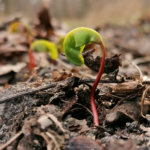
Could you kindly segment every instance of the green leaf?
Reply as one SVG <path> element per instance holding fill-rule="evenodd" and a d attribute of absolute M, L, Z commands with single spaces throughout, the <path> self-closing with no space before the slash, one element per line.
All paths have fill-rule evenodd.
<path fill-rule="evenodd" d="M 51 55 L 51 59 L 56 60 L 58 56 L 58 52 L 56 47 L 55 44 L 52 43 L 46 40 L 38 40 L 34 42 L 31 44 L 31 49 L 37 51 L 42 52 L 46 52 L 50 54 Z"/>
<path fill-rule="evenodd" d="M 14 22 L 11 24 L 10 25 L 8 28 L 9 33 L 14 33 L 18 32 L 18 27 L 20 23 L 21 22 Z"/>
<path fill-rule="evenodd" d="M 83 64 L 84 64 L 84 60 L 81 53 L 82 53 L 83 50 L 86 44 L 93 42 L 94 43 L 100 44 L 102 41 L 102 39 L 99 33 L 92 29 L 83 27 L 79 27 L 81 28 L 77 28 L 71 31 L 66 35 L 63 46 L 64 48 L 65 54 L 69 61 L 73 63 L 75 65 L 79 66 Z"/>

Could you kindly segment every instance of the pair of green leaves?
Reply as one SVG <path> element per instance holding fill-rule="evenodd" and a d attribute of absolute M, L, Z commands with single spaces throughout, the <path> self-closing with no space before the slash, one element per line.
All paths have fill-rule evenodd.
<path fill-rule="evenodd" d="M 31 44 L 31 49 L 37 51 L 41 52 L 45 52 L 51 55 L 51 58 L 54 60 L 56 60 L 58 56 L 58 51 L 61 53 L 65 52 L 63 51 L 63 47 L 64 37 L 61 36 L 56 44 L 53 43 L 47 40 L 37 40 Z"/>
<path fill-rule="evenodd" d="M 51 42 L 50 42 L 46 40 L 38 40 L 34 42 L 31 44 L 31 49 L 37 51 L 41 52 L 45 52 L 51 55 L 51 59 L 54 60 L 56 60 L 58 56 L 58 51 L 56 45 Z"/>
<path fill-rule="evenodd" d="M 83 49 L 84 49 L 85 45 L 91 43 L 91 42 L 96 43 L 101 45 L 102 41 L 102 39 L 99 33 L 92 29 L 83 27 L 79 27 L 81 28 L 77 28 L 69 32 L 65 38 L 64 43 L 64 48 L 65 54 L 69 61 L 73 63 L 75 65 L 79 66 L 83 64 L 84 64 L 84 60 L 81 53 L 82 53 Z"/>

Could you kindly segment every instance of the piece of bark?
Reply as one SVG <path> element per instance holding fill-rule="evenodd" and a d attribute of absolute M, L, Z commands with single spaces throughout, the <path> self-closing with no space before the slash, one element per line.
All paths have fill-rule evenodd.
<path fill-rule="evenodd" d="M 85 65 L 94 71 L 98 72 L 101 64 L 101 61 L 102 57 L 98 56 L 95 58 L 92 56 L 92 54 L 94 51 L 95 50 L 91 50 L 83 54 L 84 62 Z M 121 54 L 116 54 L 110 58 L 106 58 L 105 60 L 105 64 L 103 73 L 109 73 L 114 72 L 117 68 L 118 70 L 119 66 L 123 66 L 122 65 L 120 57 Z"/>
<path fill-rule="evenodd" d="M 129 82 L 121 83 L 114 86 L 113 91 L 111 91 L 117 95 L 127 95 L 135 93 L 139 93 L 145 90 L 145 86 L 140 83 L 140 81 L 131 81 Z"/>

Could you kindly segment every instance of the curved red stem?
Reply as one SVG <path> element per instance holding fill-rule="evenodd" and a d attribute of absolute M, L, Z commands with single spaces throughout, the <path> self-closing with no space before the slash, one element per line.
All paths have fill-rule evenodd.
<path fill-rule="evenodd" d="M 98 84 L 101 78 L 104 68 L 105 63 L 106 51 L 105 47 L 103 42 L 100 43 L 102 50 L 102 56 L 100 68 L 96 79 L 93 85 L 91 93 L 91 106 L 93 114 L 94 125 L 97 126 L 99 126 L 99 120 L 97 111 L 95 103 L 95 91 Z"/>

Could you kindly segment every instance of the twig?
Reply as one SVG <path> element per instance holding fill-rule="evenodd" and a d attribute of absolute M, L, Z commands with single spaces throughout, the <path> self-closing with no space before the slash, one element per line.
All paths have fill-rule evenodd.
<path fill-rule="evenodd" d="M 138 64 L 150 62 L 150 57 L 148 56 L 140 58 L 138 58 L 133 60 L 132 63 L 136 64 L 137 65 Z"/>
<path fill-rule="evenodd" d="M 54 115 L 50 114 L 44 114 L 46 115 L 59 127 L 64 134 L 65 132 L 65 131 L 62 126 L 61 124 Z"/>
<path fill-rule="evenodd" d="M 50 150 L 51 150 L 51 147 L 50 142 L 47 137 L 42 131 L 39 135 L 43 137 L 43 138 L 46 142 L 47 144 L 47 149 Z"/>
<path fill-rule="evenodd" d="M 117 68 L 115 71 L 107 75 L 104 76 L 107 76 L 108 79 L 102 79 L 98 82 L 101 83 L 120 83 L 125 82 L 125 80 L 122 76 L 120 80 L 117 80 L 117 76 L 119 71 Z M 91 83 L 95 81 L 95 79 L 85 79 L 81 79 L 81 82 L 83 80 L 83 82 Z"/>
<path fill-rule="evenodd" d="M 48 132 L 46 132 L 47 136 L 51 138 L 58 150 L 60 150 L 59 144 L 58 143 L 53 135 Z"/>
<path fill-rule="evenodd" d="M 31 94 L 35 92 L 49 88 L 52 88 L 56 86 L 58 84 L 56 83 L 52 83 L 44 86 L 37 87 L 36 89 L 32 89 L 29 91 L 22 92 L 15 94 L 13 94 L 9 96 L 0 98 L 0 104 L 10 101 L 12 99 L 17 98 L 24 95 L 29 94 Z"/>
<path fill-rule="evenodd" d="M 111 112 L 119 106 L 122 102 L 126 100 L 131 99 L 137 96 L 137 94 L 132 94 L 134 95 L 130 95 L 126 97 L 121 99 L 115 106 L 116 107 L 112 108 L 113 109 L 109 112 Z"/>
<path fill-rule="evenodd" d="M 150 85 L 150 81 L 148 79 L 147 81 L 143 81 L 142 84 Z"/>
<path fill-rule="evenodd" d="M 132 63 L 131 64 L 138 70 L 140 77 L 139 79 L 142 84 L 143 79 L 143 75 L 139 67 L 136 65 Z"/>
<path fill-rule="evenodd" d="M 134 66 L 138 71 L 140 76 L 139 79 L 142 84 L 143 79 L 143 75 L 140 69 L 137 65 L 132 62 L 130 62 L 126 60 L 126 62 L 127 62 Z"/>
<path fill-rule="evenodd" d="M 23 134 L 22 130 L 19 132 L 12 138 L 0 147 L 0 150 L 3 150 L 5 148 L 15 140 L 22 134 Z"/>
<path fill-rule="evenodd" d="M 74 103 L 85 108 L 85 110 L 86 108 L 88 112 L 92 115 L 94 114 L 85 106 L 81 104 L 77 103 Z"/>
<path fill-rule="evenodd" d="M 16 98 L 21 97 L 19 96 L 23 96 L 25 95 L 34 93 L 38 91 L 43 90 L 50 88 L 54 88 L 58 83 L 59 82 L 52 82 L 52 83 L 42 86 L 40 86 L 35 89 L 30 89 L 27 91 L 21 92 L 16 94 L 12 94 L 6 97 L 4 97 L 0 98 L 0 104 L 8 102 L 13 99 Z M 111 79 L 113 80 L 108 79 L 104 80 L 103 79 L 98 82 L 100 83 L 118 83 L 117 79 Z M 94 79 L 81 79 L 78 81 L 80 84 L 88 82 L 86 83 L 92 83 L 96 80 Z M 60 82 L 62 82 L 66 81 L 64 80 L 62 81 Z M 121 82 L 122 81 L 118 82 L 121 83 Z"/>
<path fill-rule="evenodd" d="M 122 97 L 120 97 L 116 95 L 115 95 L 105 92 L 101 89 L 101 92 L 105 93 L 106 96 L 108 96 L 119 99 L 122 99 Z"/>
<path fill-rule="evenodd" d="M 116 82 L 108 79 L 104 80 L 105 79 L 102 79 L 98 82 L 101 83 L 118 83 L 118 80 L 117 82 L 116 80 Z M 82 82 L 92 83 L 96 80 L 94 79 L 80 79 L 80 82 Z M 121 83 L 123 82 L 119 82 L 120 84 Z"/>
<path fill-rule="evenodd" d="M 26 82 L 30 82 L 35 76 L 37 73 L 37 71 L 34 71 L 29 77 Z"/>
<path fill-rule="evenodd" d="M 150 88 L 149 86 L 148 86 L 143 93 L 141 101 L 141 115 L 144 119 L 145 118 L 147 117 L 143 115 L 143 109 L 145 97 L 147 92 Z"/>

